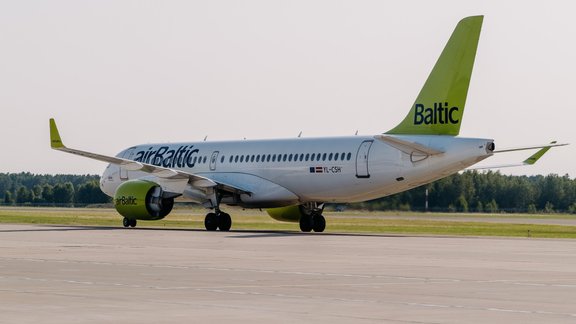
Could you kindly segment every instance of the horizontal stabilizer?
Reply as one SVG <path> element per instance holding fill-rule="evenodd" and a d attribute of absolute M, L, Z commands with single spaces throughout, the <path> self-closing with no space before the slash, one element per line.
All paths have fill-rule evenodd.
<path fill-rule="evenodd" d="M 428 147 L 418 143 L 402 140 L 396 137 L 385 135 L 375 135 L 375 139 L 379 140 L 407 154 L 418 153 L 429 156 L 436 155 L 444 153 L 445 152 L 432 148 Z"/>

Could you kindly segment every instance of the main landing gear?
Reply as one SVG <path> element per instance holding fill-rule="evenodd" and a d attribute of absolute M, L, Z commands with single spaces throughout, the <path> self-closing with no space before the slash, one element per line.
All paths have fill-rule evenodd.
<path fill-rule="evenodd" d="M 217 210 L 213 212 L 207 214 L 204 221 L 205 227 L 207 231 L 215 231 L 218 229 L 221 231 L 229 231 L 232 225 L 232 221 L 230 215 L 221 211 Z"/>
<path fill-rule="evenodd" d="M 310 203 L 309 204 L 301 205 L 300 207 L 301 215 L 299 223 L 302 232 L 311 232 L 312 230 L 315 232 L 323 232 L 326 227 L 326 221 L 322 213 L 323 212 L 324 204 Z"/>
<path fill-rule="evenodd" d="M 319 214 L 317 215 L 303 215 L 300 219 L 300 223 L 299 221 L 301 231 L 304 232 L 311 232 L 312 230 L 315 232 L 323 232 L 325 229 L 326 225 L 326 221 L 323 215 Z"/>
<path fill-rule="evenodd" d="M 135 219 L 129 219 L 125 217 L 123 220 L 123 226 L 126 228 L 131 227 L 135 227 L 137 224 L 137 220 Z"/>
<path fill-rule="evenodd" d="M 206 215 L 204 223 L 207 231 L 215 231 L 218 229 L 221 231 L 229 231 L 232 225 L 232 221 L 230 215 L 226 213 L 221 211 L 219 208 L 223 193 L 215 188 L 212 192 L 212 196 L 210 200 L 214 212 L 211 212 Z"/>

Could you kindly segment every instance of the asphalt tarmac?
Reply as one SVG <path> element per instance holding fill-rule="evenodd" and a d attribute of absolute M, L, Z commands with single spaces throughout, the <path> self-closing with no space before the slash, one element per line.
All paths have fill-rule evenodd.
<path fill-rule="evenodd" d="M 193 230 L 133 229 L 92 227 L 4 225 L 0 226 L 0 323 L 248 323 L 492 323 L 576 323 L 576 240 L 475 238 L 386 235 L 308 234 L 293 232 L 209 232 Z"/>

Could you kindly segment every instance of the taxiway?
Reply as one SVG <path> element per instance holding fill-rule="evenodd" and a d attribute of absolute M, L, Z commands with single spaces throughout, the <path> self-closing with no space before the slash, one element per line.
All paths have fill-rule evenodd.
<path fill-rule="evenodd" d="M 0 323 L 166 323 L 201 322 L 348 323 L 352 322 L 407 323 L 576 323 L 576 240 L 477 238 L 335 234 L 309 234 L 285 232 L 208 232 L 192 230 L 128 229 L 97 227 L 14 225 L 0 225 Z"/>

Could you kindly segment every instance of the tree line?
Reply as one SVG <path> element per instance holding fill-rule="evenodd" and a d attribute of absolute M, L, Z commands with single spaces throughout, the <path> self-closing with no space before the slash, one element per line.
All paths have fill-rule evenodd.
<path fill-rule="evenodd" d="M 546 213 L 561 212 L 576 213 L 576 179 L 571 179 L 568 175 L 560 176 L 553 174 L 545 176 L 509 176 L 491 171 L 486 172 L 466 171 L 408 191 L 362 203 L 348 204 L 346 208 L 374 210 L 429 211 L 464 212 L 480 212 L 493 213 L 504 212 L 527 213 Z M 0 203 L 7 205 L 70 206 L 83 206 L 93 204 L 106 204 L 112 200 L 99 189 L 99 175 L 37 175 L 29 173 L 0 173 Z"/>
<path fill-rule="evenodd" d="M 23 206 L 27 205 L 38 206 L 83 206 L 93 204 L 103 204 L 108 203 L 112 200 L 102 192 L 99 187 L 99 176 L 95 175 L 38 175 L 25 172 L 27 173 L 0 173 L 0 202 L 4 205 L 14 205 Z"/>
<path fill-rule="evenodd" d="M 576 213 L 576 179 L 571 179 L 568 175 L 560 176 L 554 174 L 531 176 L 510 176 L 491 171 L 486 172 L 466 171 L 408 191 L 366 202 L 351 205 L 352 208 L 357 208 L 373 210 L 381 210 L 430 211 L 496 213 L 500 212 L 523 213 L 551 213 L 558 212 Z M 425 207 L 428 200 L 428 208 Z"/>

